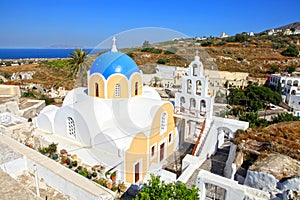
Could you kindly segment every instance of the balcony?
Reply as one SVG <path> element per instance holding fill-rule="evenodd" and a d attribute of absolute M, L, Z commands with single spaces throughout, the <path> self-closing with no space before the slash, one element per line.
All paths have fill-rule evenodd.
<path fill-rule="evenodd" d="M 205 111 L 201 111 L 196 109 L 192 109 L 186 108 L 182 106 L 176 106 L 175 109 L 175 114 L 180 115 L 184 116 L 182 117 L 200 118 L 204 118 L 206 117 L 206 113 Z"/>

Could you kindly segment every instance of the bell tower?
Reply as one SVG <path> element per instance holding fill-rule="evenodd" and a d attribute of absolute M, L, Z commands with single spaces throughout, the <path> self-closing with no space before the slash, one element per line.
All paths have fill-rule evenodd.
<path fill-rule="evenodd" d="M 179 126 L 179 131 L 181 135 L 180 142 L 181 143 L 190 138 L 190 139 L 196 137 L 200 134 L 202 125 L 203 125 L 204 121 L 209 122 L 212 118 L 214 97 L 208 94 L 209 78 L 206 76 L 204 76 L 204 72 L 203 65 L 198 54 L 198 51 L 196 51 L 194 59 L 190 64 L 188 70 L 187 74 L 182 77 L 182 86 L 181 90 L 175 94 L 175 117 L 177 117 L 177 121 Z"/>

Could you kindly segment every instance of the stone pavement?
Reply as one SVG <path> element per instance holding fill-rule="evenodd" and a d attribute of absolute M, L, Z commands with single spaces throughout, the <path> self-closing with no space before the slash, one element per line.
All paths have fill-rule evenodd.
<path fill-rule="evenodd" d="M 3 200 L 11 200 L 15 199 L 22 200 L 37 199 L 34 193 L 25 187 L 10 176 L 0 169 L 0 174 L 1 178 L 0 185 L 0 199 Z"/>

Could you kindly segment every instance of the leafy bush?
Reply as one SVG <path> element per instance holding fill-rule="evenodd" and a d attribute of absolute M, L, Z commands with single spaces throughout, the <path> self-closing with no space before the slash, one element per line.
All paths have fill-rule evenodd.
<path fill-rule="evenodd" d="M 167 184 L 163 181 L 161 182 L 159 177 L 157 176 L 151 175 L 151 180 L 149 180 L 149 182 L 147 186 L 143 187 L 141 191 L 139 191 L 137 197 L 135 198 L 136 200 L 153 199 L 199 199 L 198 190 L 199 192 L 198 188 L 193 187 L 192 189 L 187 188 L 185 184 L 179 182 L 177 183 L 171 183 Z"/>
<path fill-rule="evenodd" d="M 201 42 L 201 46 L 205 47 L 206 46 L 210 46 L 214 44 L 214 42 L 212 40 L 208 39 L 209 40 L 205 40 Z"/>
<path fill-rule="evenodd" d="M 35 98 L 35 96 L 33 92 L 31 91 L 26 91 L 28 92 L 24 92 L 21 97 L 26 97 Z"/>
<path fill-rule="evenodd" d="M 235 37 L 235 41 L 238 42 L 242 42 L 246 41 L 249 37 L 248 35 L 241 33 L 243 34 L 236 34 Z"/>
<path fill-rule="evenodd" d="M 166 60 L 162 58 L 159 58 L 157 62 L 159 64 L 165 64 L 166 62 Z"/>
<path fill-rule="evenodd" d="M 144 48 L 140 51 L 143 52 L 147 52 L 152 53 L 159 54 L 163 51 L 160 49 L 155 48 L 151 47 L 146 47 L 148 48 Z"/>
<path fill-rule="evenodd" d="M 300 121 L 300 117 L 294 116 L 291 114 L 287 113 L 283 113 L 276 116 L 277 117 L 272 117 L 272 124 L 281 122 L 286 121 Z"/>
<path fill-rule="evenodd" d="M 51 98 L 46 97 L 44 94 L 40 96 L 39 99 L 40 100 L 45 100 L 45 104 L 48 105 L 52 104 L 54 101 L 54 100 L 55 99 Z"/>
<path fill-rule="evenodd" d="M 177 50 L 177 48 L 172 46 L 172 47 L 167 48 L 165 52 L 163 53 L 166 54 L 175 54 Z"/>
<path fill-rule="evenodd" d="M 289 46 L 289 47 L 280 53 L 284 56 L 291 56 L 295 57 L 299 55 L 299 52 L 296 46 L 292 45 L 293 46 Z"/>
<path fill-rule="evenodd" d="M 227 42 L 223 40 L 221 41 L 216 45 L 221 46 L 228 44 L 227 43 Z"/>
<path fill-rule="evenodd" d="M 294 66 L 290 66 L 286 68 L 286 71 L 290 73 L 295 72 L 296 68 Z"/>

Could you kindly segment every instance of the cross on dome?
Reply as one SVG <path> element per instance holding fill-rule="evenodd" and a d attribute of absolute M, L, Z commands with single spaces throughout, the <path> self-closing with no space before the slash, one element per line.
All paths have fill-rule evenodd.
<path fill-rule="evenodd" d="M 112 45 L 111 52 L 118 52 L 118 50 L 116 44 L 116 38 L 115 35 L 112 39 L 113 44 Z"/>

